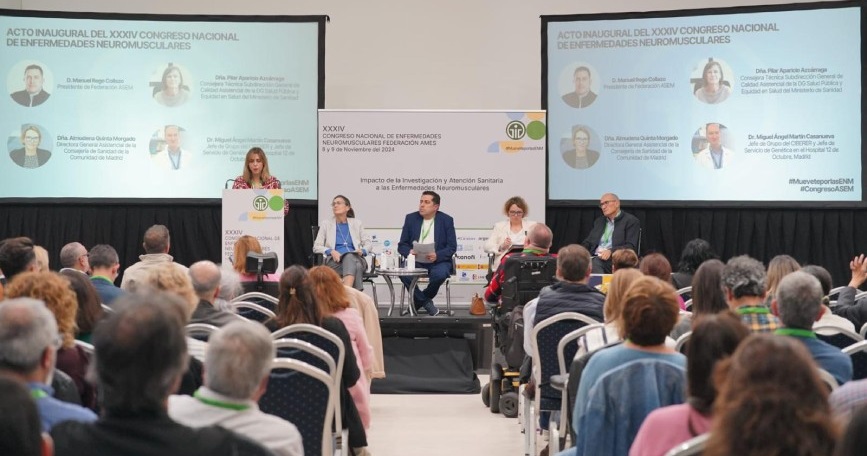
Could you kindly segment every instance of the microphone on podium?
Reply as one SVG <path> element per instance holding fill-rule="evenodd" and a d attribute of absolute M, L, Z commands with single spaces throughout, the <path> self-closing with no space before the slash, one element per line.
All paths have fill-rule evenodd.
<path fill-rule="evenodd" d="M 227 179 L 224 185 L 224 189 L 228 189 L 230 188 L 230 184 L 231 184 L 236 180 L 233 178 L 229 178 L 231 179 Z"/>

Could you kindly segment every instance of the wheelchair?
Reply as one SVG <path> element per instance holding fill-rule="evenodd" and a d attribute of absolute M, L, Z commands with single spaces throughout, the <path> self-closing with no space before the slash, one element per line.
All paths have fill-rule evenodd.
<path fill-rule="evenodd" d="M 500 266 L 504 268 L 504 280 L 502 286 L 501 301 L 491 307 L 493 335 L 490 382 L 483 387 L 482 394 L 483 403 L 494 413 L 501 413 L 508 418 L 517 417 L 519 408 L 518 390 L 522 381 L 521 368 L 526 356 L 523 347 L 524 324 L 523 319 L 523 308 L 526 303 L 538 296 L 542 288 L 555 282 L 556 257 L 531 255 L 520 253 L 514 253 Z"/>

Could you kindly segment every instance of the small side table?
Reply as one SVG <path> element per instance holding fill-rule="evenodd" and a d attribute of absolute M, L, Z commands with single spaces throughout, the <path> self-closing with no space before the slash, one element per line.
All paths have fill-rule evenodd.
<path fill-rule="evenodd" d="M 389 289 L 391 301 L 390 307 L 387 315 L 392 316 L 395 304 L 395 294 L 393 278 L 409 277 L 411 280 L 409 288 L 408 309 L 410 317 L 417 315 L 414 303 L 414 294 L 419 278 L 427 276 L 427 270 L 422 268 L 409 269 L 403 268 L 396 268 L 392 269 L 381 269 L 377 272 L 383 277 Z M 401 300 L 401 310 L 403 305 L 403 300 Z"/>

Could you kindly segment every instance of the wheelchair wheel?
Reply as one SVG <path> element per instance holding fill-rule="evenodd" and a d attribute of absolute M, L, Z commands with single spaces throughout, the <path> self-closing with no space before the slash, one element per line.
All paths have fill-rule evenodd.
<path fill-rule="evenodd" d="M 482 387 L 481 394 L 483 402 L 486 407 L 490 407 L 490 383 L 487 383 Z"/>
<path fill-rule="evenodd" d="M 489 383 L 490 387 L 489 390 L 490 394 L 489 399 L 490 408 L 492 413 L 500 413 L 501 386 L 500 380 L 494 380 Z"/>
<path fill-rule="evenodd" d="M 503 415 L 509 418 L 514 418 L 518 416 L 519 404 L 519 397 L 516 392 L 512 391 L 504 394 L 500 397 L 499 407 Z"/>

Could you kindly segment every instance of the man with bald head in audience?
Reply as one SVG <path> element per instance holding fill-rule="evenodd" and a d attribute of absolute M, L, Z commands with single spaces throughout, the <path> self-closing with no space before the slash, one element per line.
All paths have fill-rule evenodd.
<path fill-rule="evenodd" d="M 730 258 L 721 272 L 721 282 L 728 306 L 733 311 L 739 315 L 743 323 L 754 333 L 771 333 L 783 325 L 765 304 L 766 290 L 766 270 L 762 263 L 746 255 Z"/>
<path fill-rule="evenodd" d="M 217 309 L 215 305 L 216 300 L 219 295 L 221 278 L 221 270 L 216 264 L 210 261 L 200 261 L 192 265 L 189 269 L 189 275 L 195 292 L 199 299 L 199 302 L 190 319 L 190 323 L 201 323 L 208 324 L 220 327 L 234 321 L 239 320 L 237 316 L 231 313 Z"/>
<path fill-rule="evenodd" d="M 91 272 L 91 267 L 89 263 L 88 252 L 86 248 L 79 242 L 72 242 L 62 246 L 60 253 L 60 258 L 61 272 L 65 270 L 73 270 L 82 273 L 86 275 Z"/>
<path fill-rule="evenodd" d="M 184 331 L 185 305 L 179 297 L 159 292 L 132 293 L 118 299 L 112 312 L 97 326 L 93 336 L 95 355 L 92 367 L 100 390 L 102 413 L 97 423 L 64 422 L 54 427 L 51 432 L 57 455 L 92 456 L 122 455 L 126 456 L 145 455 L 175 456 L 186 455 L 233 456 L 247 455 L 254 456 L 273 454 L 260 445 L 220 427 L 214 426 L 193 429 L 173 421 L 167 413 L 168 396 L 178 388 L 188 360 Z"/>
<path fill-rule="evenodd" d="M 553 236 L 552 232 L 549 227 L 542 223 L 537 223 L 531 226 L 525 240 L 524 249 L 520 252 L 515 252 L 504 255 L 490 283 L 485 291 L 485 300 L 489 302 L 498 302 L 500 297 L 505 280 L 505 268 L 504 266 L 509 258 L 540 257 L 556 257 L 556 255 L 550 255 L 549 251 L 552 244 Z"/>
<path fill-rule="evenodd" d="M 840 349 L 817 338 L 816 334 L 812 329 L 813 323 L 820 318 L 823 312 L 822 305 L 823 292 L 819 280 L 804 271 L 795 271 L 785 276 L 778 285 L 771 306 L 773 313 L 779 317 L 784 327 L 776 330 L 774 334 L 792 337 L 801 341 L 809 351 L 818 366 L 831 374 L 840 385 L 852 379 L 853 375 L 853 367 L 851 358 Z"/>
<path fill-rule="evenodd" d="M 14 298 L 0 302 L 0 374 L 25 382 L 36 402 L 43 430 L 47 432 L 59 423 L 70 420 L 81 421 L 94 421 L 98 417 L 90 410 L 80 406 L 61 401 L 53 397 L 55 391 L 49 386 L 54 373 L 57 354 L 61 342 L 55 317 L 41 301 L 30 298 Z"/>
<path fill-rule="evenodd" d="M 145 251 L 145 255 L 140 255 L 140 261 L 134 264 L 125 270 L 121 284 L 121 288 L 125 290 L 129 290 L 131 282 L 144 280 L 149 270 L 159 264 L 170 263 L 186 272 L 187 267 L 177 263 L 173 262 L 173 257 L 168 254 L 171 246 L 169 230 L 163 225 L 152 225 L 145 233 L 143 239 L 143 247 Z"/>
<path fill-rule="evenodd" d="M 197 390 L 194 397 L 182 395 L 169 396 L 168 413 L 171 418 L 182 424 L 193 427 L 217 425 L 245 436 L 261 444 L 280 456 L 303 456 L 302 438 L 296 427 L 291 423 L 280 418 L 260 411 L 257 402 L 265 393 L 272 363 L 276 355 L 270 332 L 262 325 L 255 322 L 236 320 L 226 325 L 210 337 L 205 364 L 204 385 Z"/>

